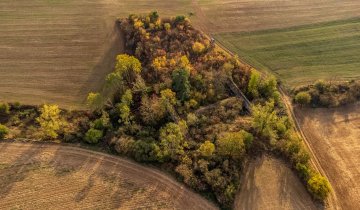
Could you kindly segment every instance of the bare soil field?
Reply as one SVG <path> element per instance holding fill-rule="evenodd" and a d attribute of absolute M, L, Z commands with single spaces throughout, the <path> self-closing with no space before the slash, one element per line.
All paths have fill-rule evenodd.
<path fill-rule="evenodd" d="M 295 113 L 299 120 L 302 128 L 321 165 L 329 179 L 335 193 L 341 209 L 358 209 L 360 202 L 360 121 L 360 104 L 356 104 L 341 108 L 333 109 L 310 109 L 312 108 L 295 109 Z"/>
<path fill-rule="evenodd" d="M 176 1 L 120 0 L 96 0 L 92 1 L 86 0 L 71 1 L 41 0 L 16 0 L 1 0 L 0 6 L 0 100 L 7 101 L 17 101 L 27 104 L 56 103 L 65 108 L 81 108 L 88 92 L 94 90 L 99 90 L 103 83 L 105 75 L 113 70 L 115 56 L 123 51 L 123 43 L 115 24 L 116 17 L 127 16 L 131 13 L 142 13 L 157 10 L 166 16 L 173 14 L 182 14 L 187 1 Z"/>
<path fill-rule="evenodd" d="M 7 143 L 1 142 L 0 147 L 0 203 L 1 209 L 125 209 L 216 209 L 216 206 L 157 170 L 140 165 L 125 159 L 74 147 L 49 144 Z"/>
<path fill-rule="evenodd" d="M 255 210 L 260 210 L 264 209 L 271 210 L 276 210 L 283 209 L 289 210 L 293 209 L 295 210 L 302 209 L 313 210 L 323 208 L 313 202 L 313 201 L 303 185 L 293 171 L 281 160 L 267 156 L 262 156 L 250 162 L 244 175 L 241 188 L 237 195 L 234 206 L 235 210 L 246 210 L 250 209 Z"/>

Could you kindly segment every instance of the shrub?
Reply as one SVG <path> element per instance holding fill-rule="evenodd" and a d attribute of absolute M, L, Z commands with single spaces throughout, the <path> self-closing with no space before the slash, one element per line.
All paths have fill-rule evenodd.
<path fill-rule="evenodd" d="M 310 103 L 311 99 L 311 97 L 309 93 L 307 92 L 300 92 L 296 94 L 295 98 L 295 102 L 301 105 L 308 105 Z"/>
<path fill-rule="evenodd" d="M 90 92 L 87 97 L 86 103 L 88 107 L 89 106 L 92 110 L 97 110 L 101 108 L 102 106 L 102 100 L 103 100 L 101 95 L 100 93 L 96 93 Z"/>
<path fill-rule="evenodd" d="M 164 26 L 165 30 L 167 31 L 171 30 L 171 26 L 170 23 L 165 23 Z"/>
<path fill-rule="evenodd" d="M 253 139 L 253 136 L 245 131 L 241 131 L 239 132 L 234 132 L 225 134 L 223 137 L 218 139 L 217 144 L 219 152 L 222 155 L 229 156 L 233 158 L 234 159 L 239 159 L 244 155 L 245 151 L 246 148 L 249 147 Z"/>
<path fill-rule="evenodd" d="M 4 125 L 0 124 L 0 139 L 4 139 L 4 138 L 9 132 L 8 128 Z"/>
<path fill-rule="evenodd" d="M 133 153 L 134 149 L 135 140 L 132 137 L 128 136 L 123 136 L 119 138 L 115 145 L 115 149 L 118 153 L 122 154 L 126 154 L 128 155 Z"/>
<path fill-rule="evenodd" d="M 169 123 L 160 129 L 160 131 L 159 138 L 161 151 L 163 158 L 167 159 L 168 158 L 176 160 L 178 156 L 184 154 L 184 137 L 182 132 L 182 128 L 180 125 L 173 123 Z"/>
<path fill-rule="evenodd" d="M 328 86 L 325 81 L 321 80 L 318 80 L 315 84 L 315 88 L 321 93 L 325 92 L 328 88 Z"/>
<path fill-rule="evenodd" d="M 302 179 L 307 180 L 309 179 L 311 175 L 311 171 L 309 167 L 307 165 L 299 163 L 297 163 L 295 167 L 297 171 Z"/>
<path fill-rule="evenodd" d="M 103 111 L 101 118 L 94 120 L 93 124 L 92 122 L 92 127 L 98 130 L 103 130 L 109 128 L 111 125 L 109 115 L 107 112 Z"/>
<path fill-rule="evenodd" d="M 6 103 L 0 103 L 0 114 L 6 115 L 10 113 L 10 108 L 8 104 Z"/>
<path fill-rule="evenodd" d="M 180 24 L 185 22 L 186 18 L 185 16 L 181 15 L 180 16 L 176 16 L 174 20 L 175 25 L 176 24 Z"/>
<path fill-rule="evenodd" d="M 308 180 L 307 185 L 308 190 L 311 192 L 315 199 L 322 200 L 322 201 L 326 199 L 329 194 L 331 190 L 330 184 L 329 183 L 327 179 L 319 174 L 315 174 Z"/>
<path fill-rule="evenodd" d="M 157 161 L 161 162 L 163 161 L 159 146 L 154 142 L 152 141 L 139 140 L 134 143 L 134 158 L 138 161 L 144 161 L 142 162 L 148 161 L 152 162 L 153 161 Z"/>
<path fill-rule="evenodd" d="M 86 132 L 85 137 L 85 141 L 91 144 L 95 144 L 99 142 L 98 141 L 103 137 L 103 131 L 92 128 L 91 128 Z"/>

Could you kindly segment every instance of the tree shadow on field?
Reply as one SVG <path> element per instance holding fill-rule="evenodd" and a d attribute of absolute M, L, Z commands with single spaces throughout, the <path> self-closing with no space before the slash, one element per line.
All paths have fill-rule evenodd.
<path fill-rule="evenodd" d="M 101 166 L 103 161 L 103 158 L 99 158 L 101 159 L 97 159 L 96 162 L 92 161 L 92 164 L 88 167 L 91 167 L 88 169 L 92 172 L 91 174 L 88 178 L 87 180 L 87 184 L 76 194 L 75 198 L 75 202 L 80 202 L 85 199 L 94 185 L 95 179 L 97 175 L 98 171 L 98 170 Z"/>
<path fill-rule="evenodd" d="M 16 183 L 24 180 L 27 176 L 30 171 L 36 169 L 40 165 L 34 158 L 37 154 L 41 153 L 43 149 L 42 149 L 40 145 L 33 144 L 30 147 L 20 154 L 18 156 L 12 163 L 10 166 L 0 170 L 0 200 L 4 198 L 9 194 Z M 0 144 L 1 145 L 0 150 L 0 154 L 4 154 L 8 152 L 7 149 L 9 146 L 4 144 Z M 21 144 L 18 145 L 21 146 Z"/>
<path fill-rule="evenodd" d="M 240 210 L 243 209 L 256 209 L 258 205 L 256 205 L 260 195 L 260 191 L 256 184 L 255 178 L 255 174 L 256 168 L 260 167 L 262 163 L 262 157 L 257 157 L 253 159 L 252 159 L 244 169 L 241 180 L 241 186 L 237 192 L 234 204 L 234 209 Z"/>
<path fill-rule="evenodd" d="M 97 63 L 95 67 L 92 69 L 87 81 L 80 89 L 78 95 L 82 96 L 86 96 L 90 91 L 97 91 L 101 90 L 101 89 L 104 84 L 106 75 L 114 70 L 116 57 L 117 55 L 125 52 L 125 48 L 124 35 L 120 28 L 119 23 L 114 21 L 114 25 L 111 33 L 107 36 L 107 40 L 103 41 L 107 43 L 105 48 L 105 52 Z"/>

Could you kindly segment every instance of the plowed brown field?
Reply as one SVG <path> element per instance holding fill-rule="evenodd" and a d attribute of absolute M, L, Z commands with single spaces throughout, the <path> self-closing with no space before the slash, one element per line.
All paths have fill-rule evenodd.
<path fill-rule="evenodd" d="M 262 209 L 271 210 L 297 210 L 301 209 L 312 210 L 321 209 L 322 207 L 315 204 L 303 185 L 293 171 L 282 161 L 273 157 L 263 156 L 250 162 L 246 170 L 241 188 L 236 198 L 234 206 L 236 210 L 264 210 Z"/>
<path fill-rule="evenodd" d="M 187 4 L 183 1 L 129 0 L 66 0 L 62 1 L 52 0 L 1 0 L 0 6 L 0 101 L 19 101 L 27 104 L 56 103 L 65 108 L 83 108 L 84 101 L 88 92 L 101 89 L 105 75 L 113 70 L 115 56 L 123 51 L 123 45 L 121 37 L 115 26 L 115 19 L 120 16 L 125 17 L 132 13 L 141 13 L 156 10 L 166 16 L 173 14 L 182 14 Z"/>
<path fill-rule="evenodd" d="M 323 169 L 326 173 L 333 188 L 340 206 L 343 209 L 359 209 L 360 201 L 360 115 L 360 104 L 334 109 L 310 109 L 312 108 L 296 109 L 295 113 L 299 120 L 302 128 Z"/>
<path fill-rule="evenodd" d="M 0 0 L 0 100 L 11 101 L 19 101 L 27 104 L 56 103 L 65 108 L 83 108 L 87 92 L 100 89 L 105 75 L 112 70 L 115 55 L 123 51 L 120 36 L 114 25 L 117 17 L 124 17 L 132 13 L 147 13 L 155 10 L 159 12 L 161 16 L 174 16 L 180 14 L 194 14 L 191 18 L 194 24 L 206 32 L 216 34 L 222 32 L 252 31 L 273 28 L 281 28 L 324 21 L 335 20 L 358 16 L 360 9 L 360 2 L 356 0 L 326 0 L 318 1 L 308 0 L 304 1 L 294 0 L 279 1 L 275 0 L 258 1 L 238 0 L 161 0 L 62 0 Z"/>
<path fill-rule="evenodd" d="M 0 146 L 0 209 L 207 209 L 216 209 L 216 206 L 157 170 L 137 164 L 131 161 L 97 152 L 90 151 L 74 147 L 49 144 L 7 143 L 2 142 Z"/>

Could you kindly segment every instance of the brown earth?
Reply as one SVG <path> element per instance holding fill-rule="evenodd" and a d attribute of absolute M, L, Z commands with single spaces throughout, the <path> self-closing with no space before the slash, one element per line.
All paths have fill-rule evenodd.
<path fill-rule="evenodd" d="M 319 109 L 303 108 L 299 108 L 295 109 L 295 113 L 305 134 L 323 169 L 326 173 L 337 197 L 337 201 L 342 209 L 358 209 L 360 204 L 360 116 L 360 104 L 356 104 L 345 107 L 328 109 L 323 108 Z"/>
<path fill-rule="evenodd" d="M 242 179 L 242 184 L 235 201 L 234 209 L 239 210 L 264 210 L 262 209 L 271 210 L 297 210 L 302 209 L 310 210 L 321 209 L 324 208 L 314 203 L 304 186 L 292 170 L 281 160 L 267 156 L 262 156 L 250 162 L 245 169 L 245 173 Z"/>
<path fill-rule="evenodd" d="M 0 101 L 19 101 L 26 104 L 56 103 L 65 108 L 82 108 L 88 92 L 101 89 L 105 75 L 113 70 L 115 56 L 123 51 L 123 44 L 119 32 L 115 26 L 115 19 L 120 16 L 125 17 L 132 13 L 141 13 L 156 10 L 166 16 L 173 14 L 182 14 L 186 4 L 179 0 L 164 2 L 153 0 L 93 0 L 62 1 L 50 0 L 1 0 L 0 6 Z"/>
<path fill-rule="evenodd" d="M 0 147 L 0 209 L 7 209 L 216 209 L 216 206 L 156 169 L 146 167 L 125 159 L 74 147 L 51 144 L 9 143 L 1 142 Z"/>
<path fill-rule="evenodd" d="M 268 0 L 255 0 L 251 1 L 247 0 L 192 0 L 196 18 L 193 22 L 203 22 L 207 27 L 207 31 L 211 33 L 248 31 L 253 31 L 280 28 L 285 28 L 295 26 L 331 21 L 342 19 L 346 19 L 359 16 L 360 12 L 360 1 L 356 0 Z"/>
<path fill-rule="evenodd" d="M 132 13 L 147 13 L 156 9 L 163 17 L 169 16 L 194 14 L 191 18 L 195 25 L 208 33 L 214 33 L 234 31 L 249 31 L 291 26 L 353 17 L 360 13 L 360 2 L 356 0 L 327 0 L 317 1 L 309 0 L 303 1 L 287 0 L 283 1 L 273 0 L 262 1 L 234 0 L 174 0 L 170 1 L 148 0 L 79 0 L 75 1 L 67 0 L 62 1 L 50 0 L 1 0 L 0 6 L 0 101 L 19 101 L 26 104 L 56 103 L 65 108 L 83 108 L 87 92 L 101 89 L 105 75 L 113 69 L 115 55 L 123 51 L 123 44 L 115 27 L 115 21 L 117 17 L 124 17 Z"/>

